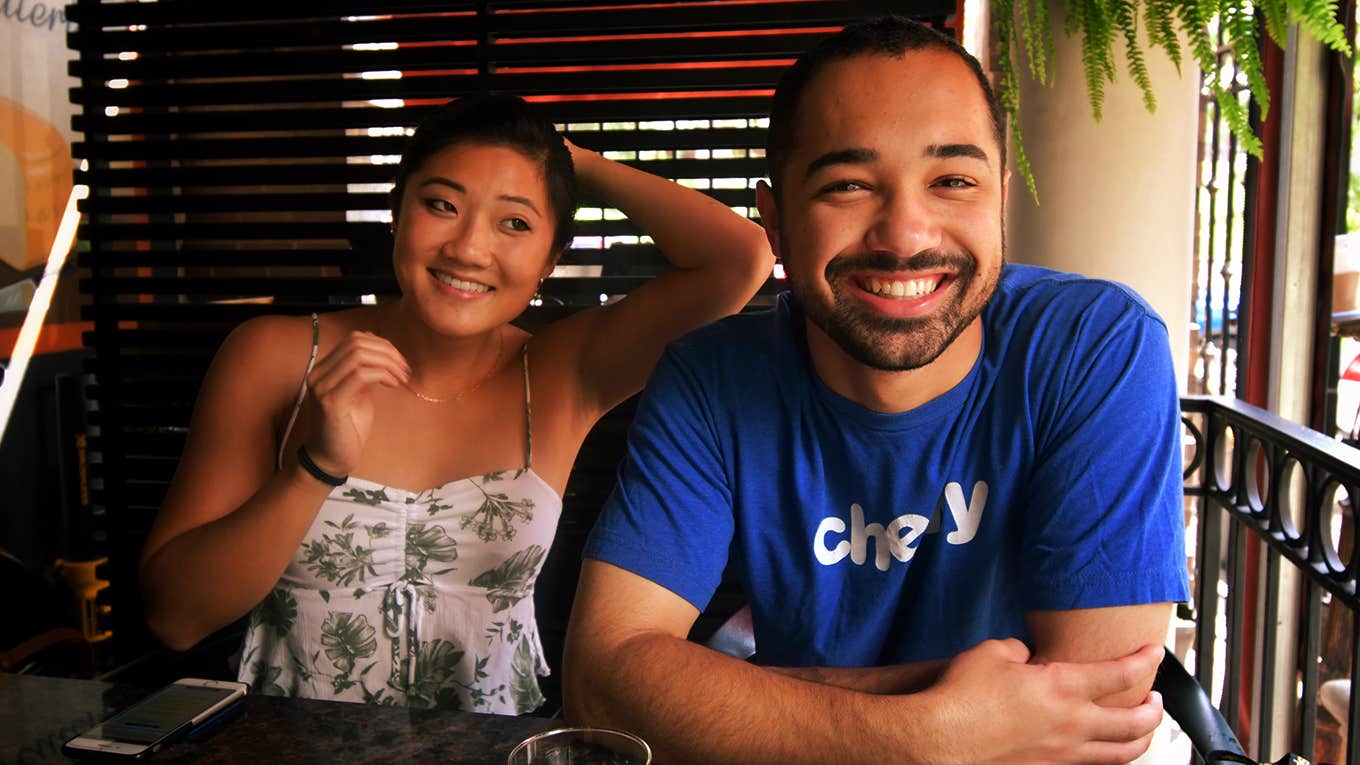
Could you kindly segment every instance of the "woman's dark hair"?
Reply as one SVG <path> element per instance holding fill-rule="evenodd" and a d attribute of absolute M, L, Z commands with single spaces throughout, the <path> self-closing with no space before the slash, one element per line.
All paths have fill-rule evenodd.
<path fill-rule="evenodd" d="M 393 218 L 396 222 L 407 179 L 433 155 L 452 145 L 467 142 L 495 145 L 514 149 L 539 162 L 545 179 L 548 201 L 555 218 L 552 252 L 555 258 L 571 241 L 577 194 L 574 166 L 568 149 L 553 125 L 535 113 L 523 99 L 508 95 L 469 95 L 444 104 L 420 124 L 403 151 L 390 201 Z"/>

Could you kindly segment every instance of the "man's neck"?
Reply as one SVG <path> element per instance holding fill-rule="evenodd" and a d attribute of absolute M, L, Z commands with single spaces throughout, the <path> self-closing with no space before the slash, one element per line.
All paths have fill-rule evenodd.
<path fill-rule="evenodd" d="M 923 405 L 950 390 L 966 377 L 976 361 L 981 350 L 983 336 L 981 317 L 977 317 L 933 362 L 923 367 L 905 371 L 884 371 L 868 366 L 848 355 L 839 345 L 812 322 L 806 320 L 808 349 L 814 371 L 829 388 L 841 396 L 870 410 L 882 413 L 902 413 Z"/>

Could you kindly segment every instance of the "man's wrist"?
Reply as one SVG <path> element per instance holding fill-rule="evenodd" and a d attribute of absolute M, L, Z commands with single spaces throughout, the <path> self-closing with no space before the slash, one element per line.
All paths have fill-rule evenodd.
<path fill-rule="evenodd" d="M 861 707 L 859 724 L 865 729 L 881 732 L 876 742 L 885 748 L 863 762 L 883 762 L 895 765 L 965 765 L 966 760 L 959 757 L 961 739 L 968 734 L 969 729 L 948 699 L 929 690 L 917 693 L 887 696 L 860 693 L 857 702 Z M 867 741 L 874 737 L 863 737 Z"/>

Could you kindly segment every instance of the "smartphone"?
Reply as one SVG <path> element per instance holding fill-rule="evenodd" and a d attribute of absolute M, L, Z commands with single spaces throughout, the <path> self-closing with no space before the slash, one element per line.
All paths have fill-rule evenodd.
<path fill-rule="evenodd" d="M 94 756 L 141 759 L 159 750 L 166 744 L 230 709 L 244 697 L 248 686 L 241 682 L 183 678 L 161 689 L 81 734 L 66 741 L 62 748 L 63 754 L 73 758 Z"/>

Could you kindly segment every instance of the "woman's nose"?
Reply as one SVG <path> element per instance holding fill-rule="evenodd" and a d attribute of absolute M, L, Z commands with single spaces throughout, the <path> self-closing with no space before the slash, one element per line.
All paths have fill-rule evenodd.
<path fill-rule="evenodd" d="M 474 219 L 463 219 L 443 245 L 442 254 L 452 261 L 471 266 L 484 267 L 490 264 L 492 251 L 492 239 L 490 227 Z"/>

